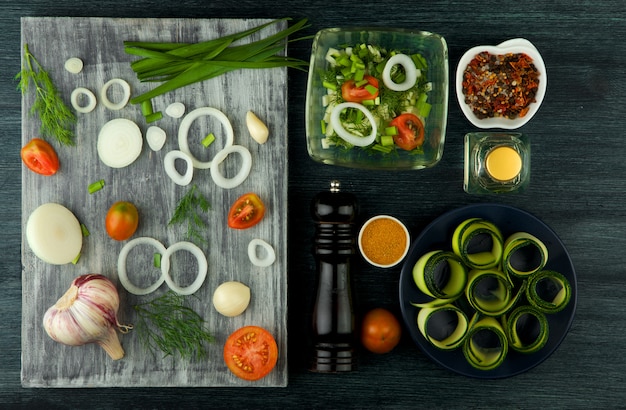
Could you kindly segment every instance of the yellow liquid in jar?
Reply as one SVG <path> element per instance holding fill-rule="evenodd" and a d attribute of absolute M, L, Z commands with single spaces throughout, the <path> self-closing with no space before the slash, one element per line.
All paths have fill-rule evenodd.
<path fill-rule="evenodd" d="M 513 179 L 520 174 L 522 166 L 522 159 L 519 153 L 513 148 L 506 146 L 501 146 L 493 149 L 488 153 L 485 159 L 485 167 L 490 176 L 496 180 L 501 181 L 508 181 Z"/>

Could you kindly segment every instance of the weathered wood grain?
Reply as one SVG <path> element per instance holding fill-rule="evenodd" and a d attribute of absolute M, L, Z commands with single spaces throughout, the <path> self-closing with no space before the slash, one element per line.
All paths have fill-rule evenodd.
<path fill-rule="evenodd" d="M 56 146 L 62 166 L 58 174 L 49 178 L 39 176 L 25 169 L 22 175 L 22 227 L 34 208 L 44 203 L 56 202 L 68 207 L 91 232 L 84 240 L 81 258 L 76 265 L 52 266 L 38 259 L 22 239 L 22 385 L 31 387 L 184 386 L 248 386 L 252 384 L 238 379 L 226 368 L 222 358 L 222 346 L 227 336 L 241 326 L 254 324 L 264 327 L 274 335 L 279 345 L 280 357 L 275 370 L 254 386 L 287 386 L 287 282 L 286 278 L 287 186 L 287 69 L 237 71 L 154 99 L 155 110 L 164 110 L 169 103 L 179 101 L 185 104 L 188 112 L 198 107 L 211 106 L 223 111 L 231 121 L 235 132 L 235 143 L 247 147 L 253 158 L 252 172 L 243 184 L 231 190 L 221 189 L 214 184 L 208 170 L 195 169 L 193 182 L 212 204 L 207 216 L 206 244 L 198 243 L 206 254 L 210 266 L 207 280 L 195 296 L 187 298 L 191 306 L 203 316 L 217 341 L 208 347 L 209 358 L 202 360 L 183 360 L 177 357 L 153 357 L 141 344 L 133 332 L 119 336 L 127 356 L 113 362 L 97 344 L 71 348 L 52 341 L 43 330 L 42 319 L 45 312 L 64 292 L 75 277 L 85 273 L 102 273 L 117 283 L 117 259 L 124 242 L 111 241 L 104 228 L 104 217 L 111 204 L 119 199 L 136 203 L 140 213 L 140 225 L 134 237 L 149 236 L 161 241 L 166 247 L 186 239 L 186 228 L 167 225 L 177 203 L 189 188 L 175 185 L 163 171 L 163 158 L 168 151 L 178 148 L 177 131 L 181 120 L 165 117 L 156 124 L 167 131 L 167 142 L 160 152 L 152 152 L 146 142 L 138 160 L 126 168 L 114 169 L 105 166 L 97 157 L 96 144 L 99 129 L 111 118 L 126 118 L 137 122 L 145 135 L 147 127 L 138 106 L 129 105 L 119 111 L 108 110 L 99 102 L 94 112 L 78 115 L 76 147 Z M 98 95 L 102 86 L 111 78 L 121 78 L 129 82 L 134 95 L 153 87 L 138 82 L 128 63 L 136 58 L 123 53 L 123 40 L 192 42 L 209 39 L 254 27 L 269 20 L 64 18 L 22 18 L 22 40 L 50 72 L 62 95 L 69 97 L 75 87 L 86 87 Z M 252 292 L 251 304 L 244 314 L 235 318 L 227 318 L 217 313 L 211 304 L 212 293 L 219 283 L 234 279 L 248 285 Z M 226 226 L 227 210 L 237 197 L 249 191 L 257 192 L 267 205 L 266 219 L 253 228 L 239 232 Z M 192 153 L 207 161 L 222 147 L 223 128 L 211 117 L 201 117 L 192 124 L 189 136 Z M 150 271 L 152 248 L 138 247 L 126 263 L 132 280 L 139 286 L 149 286 L 161 273 Z M 248 241 L 258 237 L 268 241 L 276 249 L 277 261 L 269 268 L 253 267 L 247 256 Z M 189 285 L 196 276 L 196 262 L 187 252 L 175 252 L 170 273 L 180 285 Z M 132 323 L 136 319 L 131 305 L 147 301 L 167 291 L 165 283 L 154 295 L 134 296 L 118 285 L 121 301 L 119 322 Z M 249 137 L 245 124 L 245 113 L 251 109 L 269 125 L 271 135 L 267 144 L 259 145 Z M 23 97 L 22 135 L 24 144 L 37 134 L 39 123 L 27 115 L 34 99 L 31 92 Z M 62 69 L 65 59 L 79 56 L 86 65 L 81 74 L 72 74 Z M 221 166 L 224 175 L 234 176 L 242 159 L 232 154 Z M 106 188 L 90 196 L 86 186 L 99 179 L 105 179 Z M 204 153 L 199 141 L 211 131 L 218 140 Z M 287 26 L 282 22 L 263 31 L 263 35 L 272 34 Z M 114 102 L 119 97 L 119 90 L 112 86 L 109 96 Z"/>

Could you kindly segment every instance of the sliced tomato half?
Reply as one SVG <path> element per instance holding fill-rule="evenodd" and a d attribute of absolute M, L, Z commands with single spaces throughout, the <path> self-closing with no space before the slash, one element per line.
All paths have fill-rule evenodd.
<path fill-rule="evenodd" d="M 366 100 L 371 100 L 376 98 L 379 94 L 379 84 L 376 78 L 365 74 L 363 84 L 358 85 L 354 80 L 349 80 L 343 83 L 341 88 L 342 92 L 342 97 L 345 101 L 350 102 L 360 103 Z M 369 92 L 375 89 L 374 93 Z"/>
<path fill-rule="evenodd" d="M 46 176 L 50 176 L 55 174 L 59 168 L 59 160 L 56 151 L 49 143 L 42 139 L 38 138 L 34 138 L 21 149 L 21 159 L 28 168 L 34 172 Z"/>
<path fill-rule="evenodd" d="M 397 128 L 398 132 L 393 138 L 396 145 L 405 150 L 410 151 L 421 146 L 424 142 L 425 137 L 424 134 L 424 126 L 421 120 L 415 115 L 411 113 L 405 113 L 398 116 L 389 123 Z"/>
<path fill-rule="evenodd" d="M 238 198 L 231 207 L 228 216 L 228 226 L 235 229 L 247 229 L 259 223 L 263 217 L 265 212 L 265 206 L 259 197 L 259 196 L 254 193 L 247 193 Z"/>
<path fill-rule="evenodd" d="M 256 326 L 245 326 L 232 333 L 228 338 L 224 346 L 223 354 L 225 362 L 230 371 L 238 377 L 245 380 L 252 381 L 258 380 L 269 374 L 276 365 L 278 358 L 278 349 L 277 344 L 272 334 L 263 328 Z"/>

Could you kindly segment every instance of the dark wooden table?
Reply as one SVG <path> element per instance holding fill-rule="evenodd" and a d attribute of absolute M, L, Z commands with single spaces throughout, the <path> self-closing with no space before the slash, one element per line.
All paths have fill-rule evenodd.
<path fill-rule="evenodd" d="M 0 177 L 3 204 L 0 213 L 4 234 L 3 256 L 0 260 L 0 340 L 0 407 L 47 408 L 209 408 L 281 408 L 285 407 L 328 408 L 611 408 L 625 405 L 626 354 L 623 259 L 626 227 L 625 107 L 626 6 L 620 1 L 542 2 L 460 1 L 332 2 L 320 3 L 295 1 L 214 3 L 204 1 L 154 2 L 28 0 L 20 3 L 4 2 L 0 5 L 1 106 Z M 20 69 L 20 16 L 221 17 L 276 17 L 285 15 L 310 18 L 310 33 L 331 26 L 379 25 L 422 29 L 437 32 L 446 38 L 449 48 L 451 78 L 463 51 L 477 44 L 495 44 L 520 35 L 532 41 L 542 54 L 549 74 L 548 93 L 538 114 L 521 130 L 532 137 L 532 183 L 526 194 L 511 196 L 470 196 L 462 190 L 463 163 L 462 144 L 464 134 L 475 129 L 462 115 L 451 90 L 446 146 L 442 161 L 433 169 L 411 172 L 378 172 L 353 170 L 316 164 L 307 155 L 304 136 L 304 102 L 306 75 L 297 71 L 289 74 L 289 221 L 289 291 L 288 388 L 71 389 L 25 389 L 20 386 L 21 325 L 20 212 L 20 97 L 13 77 Z M 414 236 L 441 213 L 470 203 L 493 202 L 513 205 L 535 214 L 556 231 L 570 252 L 578 277 L 578 305 L 572 328 L 559 349 L 542 364 L 516 377 L 499 380 L 477 380 L 455 374 L 430 361 L 405 334 L 399 346 L 389 355 L 377 355 L 361 352 L 358 372 L 339 375 L 310 374 L 307 370 L 307 348 L 315 271 L 311 247 L 313 224 L 308 212 L 310 199 L 320 190 L 326 190 L 331 179 L 340 179 L 344 188 L 357 195 L 361 206 L 361 218 L 380 213 L 391 213 L 406 222 Z M 353 271 L 357 312 L 381 305 L 400 315 L 398 300 L 399 268 L 384 271 L 360 263 Z M 294 44 L 289 51 L 295 57 L 308 58 L 310 42 Z"/>

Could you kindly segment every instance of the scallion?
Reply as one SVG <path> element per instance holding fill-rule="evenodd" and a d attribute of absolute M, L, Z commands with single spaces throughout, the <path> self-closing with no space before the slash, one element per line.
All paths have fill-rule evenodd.
<path fill-rule="evenodd" d="M 92 194 L 100 190 L 105 186 L 105 182 L 103 178 L 99 180 L 92 183 L 88 186 L 88 190 L 89 194 Z"/>
<path fill-rule="evenodd" d="M 215 137 L 213 133 L 209 133 L 202 141 L 202 145 L 206 148 L 207 148 L 215 141 Z"/>

